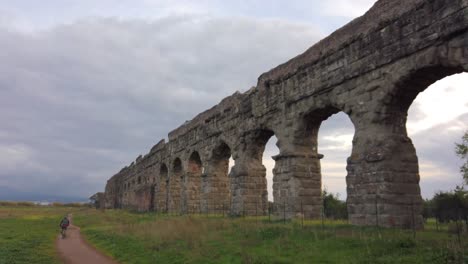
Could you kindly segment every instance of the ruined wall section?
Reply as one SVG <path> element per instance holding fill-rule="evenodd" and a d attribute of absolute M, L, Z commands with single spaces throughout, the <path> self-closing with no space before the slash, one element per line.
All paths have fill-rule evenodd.
<path fill-rule="evenodd" d="M 300 211 L 299 205 L 304 205 L 307 216 L 315 218 L 320 211 L 321 176 L 320 169 L 320 156 L 317 152 L 317 135 L 321 122 L 333 114 L 342 111 L 348 114 L 356 129 L 353 144 L 353 152 L 349 158 L 347 167 L 348 207 L 352 224 L 375 224 L 375 203 L 381 203 L 382 223 L 387 226 L 404 226 L 408 221 L 408 206 L 419 208 L 421 204 L 417 158 L 410 139 L 406 135 L 406 112 L 394 95 L 396 89 L 411 89 L 411 87 L 398 88 L 402 78 L 407 78 L 422 69 L 434 67 L 455 67 L 454 72 L 468 69 L 467 58 L 468 0 L 380 0 L 362 17 L 356 19 L 310 48 L 304 53 L 260 76 L 256 87 L 242 94 L 236 93 L 169 133 L 169 142 L 163 142 L 110 179 L 106 188 L 106 200 L 109 207 L 151 207 L 148 192 L 143 190 L 153 183 L 147 179 L 156 178 L 156 185 L 160 184 L 157 177 L 161 164 L 167 165 L 171 179 L 174 159 L 180 158 L 185 169 L 190 155 L 195 151 L 199 153 L 203 164 L 209 169 L 213 150 L 221 141 L 228 145 L 236 162 L 231 176 L 230 191 L 233 213 L 245 212 L 252 213 L 265 204 L 264 185 L 264 168 L 259 160 L 264 144 L 271 135 L 277 135 L 280 154 L 275 158 L 274 181 L 274 197 L 276 205 L 288 204 L 287 211 L 294 215 Z"/>
<path fill-rule="evenodd" d="M 224 99 L 216 106 L 196 116 L 195 118 L 169 133 L 169 142 L 167 143 L 163 140 L 153 147 L 149 153 L 144 156 L 140 156 L 133 162 L 111 178 L 106 185 L 106 206 L 109 208 L 130 208 L 142 211 L 148 210 L 151 206 L 151 189 L 162 184 L 159 178 L 159 171 L 162 164 L 166 165 L 169 171 L 169 179 L 173 168 L 173 162 L 178 156 L 183 162 L 183 168 L 187 168 L 187 162 L 189 155 L 196 150 L 201 155 L 202 161 L 206 161 L 210 156 L 212 151 L 221 140 L 232 147 L 236 143 L 232 140 L 237 132 L 238 124 L 245 120 L 245 116 L 246 110 L 242 108 L 242 100 L 245 106 L 246 95 L 237 92 L 231 96 Z"/>

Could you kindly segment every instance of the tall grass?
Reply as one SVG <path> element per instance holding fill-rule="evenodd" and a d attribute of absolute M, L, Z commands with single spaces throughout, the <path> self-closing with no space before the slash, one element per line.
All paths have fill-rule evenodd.
<path fill-rule="evenodd" d="M 86 240 L 105 253 L 110 255 L 122 263 L 364 263 L 468 263 L 467 253 L 468 241 L 466 234 L 458 238 L 456 234 L 451 233 L 448 225 L 437 225 L 432 221 L 428 221 L 424 230 L 417 232 L 415 240 L 411 231 L 370 227 L 356 227 L 348 225 L 345 221 L 318 220 L 270 221 L 268 217 L 225 218 L 219 215 L 171 216 L 148 213 L 143 214 L 119 210 L 99 211 L 91 208 L 2 206 L 0 210 L 0 263 L 54 263 L 58 262 L 53 242 L 57 234 L 57 223 L 63 215 L 71 212 L 74 216 L 74 223 L 80 226 Z"/>
<path fill-rule="evenodd" d="M 123 263 L 150 263 L 154 262 L 165 263 L 463 263 L 467 261 L 464 248 L 468 248 L 468 241 L 464 239 L 461 245 L 457 244 L 456 237 L 447 232 L 447 226 L 440 226 L 438 231 L 430 223 L 426 230 L 418 232 L 415 240 L 412 232 L 398 229 L 366 228 L 349 226 L 345 221 L 325 221 L 323 226 L 321 221 L 300 220 L 283 223 L 283 221 L 270 221 L 264 217 L 256 217 L 231 219 L 218 216 L 169 216 L 153 214 L 134 214 L 129 212 L 111 210 L 104 212 L 95 211 L 77 219 L 82 225 L 82 230 L 89 241 Z"/>

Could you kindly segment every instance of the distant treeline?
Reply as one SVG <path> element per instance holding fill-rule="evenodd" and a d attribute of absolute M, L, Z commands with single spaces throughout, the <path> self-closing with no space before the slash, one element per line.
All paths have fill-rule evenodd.
<path fill-rule="evenodd" d="M 432 218 L 436 219 L 440 223 L 446 223 L 460 221 L 465 221 L 468 228 L 468 191 L 462 187 L 457 187 L 455 190 L 446 192 L 439 192 L 435 194 L 433 198 L 424 200 L 423 216 L 425 220 Z M 324 217 L 334 219 L 348 219 L 346 202 L 339 199 L 338 195 L 330 193 L 325 190 L 322 195 L 323 199 L 323 209 Z"/>
<path fill-rule="evenodd" d="M 425 220 L 432 218 L 436 219 L 440 223 L 446 223 L 460 221 L 465 221 L 465 222 L 468 229 L 468 191 L 462 187 L 457 187 L 455 190 L 446 192 L 441 191 L 435 194 L 433 198 L 424 200 L 423 216 Z M 330 219 L 347 219 L 348 217 L 346 202 L 339 199 L 339 195 L 328 192 L 325 189 L 322 194 L 323 202 L 323 217 Z"/>
<path fill-rule="evenodd" d="M 462 220 L 466 222 L 468 227 L 468 191 L 461 187 L 457 187 L 455 190 L 447 192 L 440 192 L 436 193 L 432 199 L 426 199 L 424 202 L 424 206 L 423 215 L 424 219 L 435 218 L 438 222 L 443 223 L 447 223 L 453 221 L 458 221 Z"/>
<path fill-rule="evenodd" d="M 23 201 L 0 201 L 0 206 L 23 206 L 27 207 L 27 206 L 31 207 L 36 206 L 44 206 L 63 207 L 89 207 L 90 205 L 86 203 L 62 203 L 56 202 L 45 205 L 39 203 Z"/>
<path fill-rule="evenodd" d="M 322 195 L 322 210 L 320 213 L 321 217 L 328 219 L 341 220 L 347 220 L 348 216 L 346 201 L 339 200 L 339 194 L 330 193 L 326 190 L 323 190 Z M 270 201 L 269 204 L 269 209 L 270 213 L 276 213 L 280 216 L 283 209 L 281 207 L 275 209 L 274 203 Z"/>

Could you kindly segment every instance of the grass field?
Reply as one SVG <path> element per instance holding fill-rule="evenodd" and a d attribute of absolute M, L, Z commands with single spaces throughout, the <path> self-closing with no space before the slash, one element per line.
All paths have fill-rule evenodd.
<path fill-rule="evenodd" d="M 14 206 L 0 206 L 0 264 L 33 263 L 41 264 L 60 263 L 57 256 L 54 246 L 54 242 L 59 230 L 58 226 L 61 219 L 66 213 L 72 210 L 77 210 L 72 208 L 52 207 Z"/>
<path fill-rule="evenodd" d="M 464 249 L 468 248 L 468 242 L 466 238 L 459 243 L 457 236 L 444 230 L 436 231 L 433 223 L 428 224 L 425 231 L 417 232 L 415 240 L 412 232 L 393 229 L 360 228 L 350 226 L 343 222 L 335 221 L 327 221 L 323 228 L 320 221 L 306 221 L 303 227 L 302 222 L 270 222 L 266 219 L 257 218 L 237 219 L 230 219 L 217 216 L 188 216 L 170 217 L 153 214 L 133 214 L 123 211 L 108 211 L 104 213 L 96 211 L 76 218 L 88 240 L 102 250 L 124 263 L 297 263 L 461 263 L 468 262 Z"/>
<path fill-rule="evenodd" d="M 139 214 L 121 210 L 108 210 L 104 212 L 91 209 L 51 207 L 42 208 L 34 207 L 0 207 L 0 263 L 56 263 L 57 259 L 53 243 L 58 231 L 57 226 L 61 216 L 69 212 L 74 213 L 74 223 L 79 226 L 86 239 L 92 244 L 121 263 L 321 263 L 468 263 L 468 239 L 466 233 L 460 237 L 447 231 L 447 226 L 441 226 L 436 230 L 434 222 L 429 222 L 424 231 L 418 231 L 414 240 L 412 232 L 393 229 L 361 228 L 349 226 L 345 222 L 333 221 L 326 221 L 324 226 L 318 221 L 296 221 L 284 223 L 280 221 L 271 223 L 267 218 L 245 218 L 231 219 L 218 216 L 166 216 L 149 213 Z"/>

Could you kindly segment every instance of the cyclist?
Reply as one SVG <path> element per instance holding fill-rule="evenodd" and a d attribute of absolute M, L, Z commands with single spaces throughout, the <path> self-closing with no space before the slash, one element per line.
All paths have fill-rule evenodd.
<path fill-rule="evenodd" d="M 67 216 L 64 216 L 64 217 L 61 221 L 60 223 L 61 231 L 62 238 L 65 238 L 65 234 L 67 229 L 70 224 L 70 222 Z"/>

